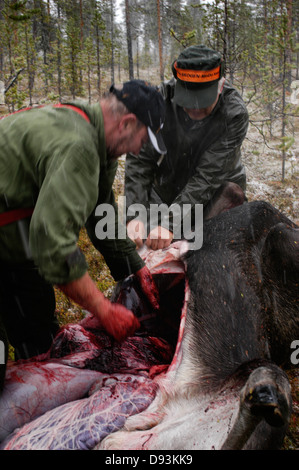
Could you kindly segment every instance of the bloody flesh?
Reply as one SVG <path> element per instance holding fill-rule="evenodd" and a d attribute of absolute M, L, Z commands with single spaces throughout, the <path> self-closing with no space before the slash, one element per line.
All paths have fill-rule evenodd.
<path fill-rule="evenodd" d="M 26 361 L 20 361 L 9 365 L 4 393 L 0 401 L 3 412 L 0 416 L 0 437 L 2 449 L 90 449 L 110 433 L 122 427 L 128 417 L 147 408 L 155 397 L 157 386 L 155 378 L 165 374 L 172 360 L 178 335 L 182 298 L 177 304 L 178 296 L 184 296 L 184 286 L 176 288 L 182 281 L 184 269 L 182 263 L 174 264 L 170 277 L 157 275 L 159 271 L 167 272 L 167 265 L 161 265 L 158 256 L 156 278 L 160 292 L 172 290 L 172 300 L 169 305 L 164 293 L 161 297 L 161 308 L 158 317 L 141 292 L 133 276 L 129 278 L 115 291 L 113 300 L 131 308 L 140 319 L 141 327 L 133 337 L 129 337 L 121 343 L 116 342 L 103 331 L 95 318 L 89 315 L 78 324 L 71 324 L 61 328 L 56 336 L 48 353 Z M 168 312 L 170 307 L 170 315 L 162 321 L 163 309 Z M 179 248 L 173 247 L 174 259 L 179 256 Z M 171 261 L 168 253 L 167 263 Z M 161 253 L 162 261 L 165 254 Z M 164 330 L 166 339 L 162 335 Z"/>

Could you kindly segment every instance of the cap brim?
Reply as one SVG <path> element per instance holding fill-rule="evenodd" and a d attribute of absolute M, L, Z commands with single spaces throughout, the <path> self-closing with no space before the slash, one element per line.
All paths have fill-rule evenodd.
<path fill-rule="evenodd" d="M 218 93 L 218 80 L 208 87 L 192 89 L 188 88 L 181 82 L 177 80 L 176 82 L 174 96 L 173 100 L 175 104 L 181 107 L 191 109 L 201 109 L 206 108 L 210 106 L 216 101 Z"/>
<path fill-rule="evenodd" d="M 156 135 L 148 126 L 148 131 L 149 137 L 156 151 L 160 153 L 160 154 L 164 154 L 167 153 L 167 150 L 162 137 L 161 132 L 158 132 Z"/>

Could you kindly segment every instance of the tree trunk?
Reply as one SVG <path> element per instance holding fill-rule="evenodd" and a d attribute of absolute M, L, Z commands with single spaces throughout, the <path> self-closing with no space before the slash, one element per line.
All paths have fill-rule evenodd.
<path fill-rule="evenodd" d="M 101 90 L 101 74 L 100 55 L 100 43 L 99 26 L 97 22 L 96 24 L 95 30 L 96 32 L 96 59 L 97 79 L 97 88 L 99 96 L 100 96 Z"/>
<path fill-rule="evenodd" d="M 160 0 L 157 0 L 157 17 L 158 31 L 159 51 L 160 72 L 160 77 L 161 81 L 164 81 L 164 73 L 163 58 L 162 39 L 161 21 L 160 4 Z"/>
<path fill-rule="evenodd" d="M 110 9 L 111 15 L 111 81 L 113 84 L 115 80 L 114 75 L 114 19 L 113 0 L 111 0 L 110 5 L 111 11 Z"/>
<path fill-rule="evenodd" d="M 284 181 L 285 177 L 285 170 L 286 152 L 285 148 L 286 126 L 286 64 L 287 60 L 286 53 L 284 53 L 283 56 L 283 69 L 282 100 L 282 129 L 281 133 L 282 139 L 282 181 Z"/>
<path fill-rule="evenodd" d="M 83 9 L 82 0 L 80 0 L 79 6 L 80 8 L 80 36 L 81 50 L 83 50 L 83 32 L 84 24 L 83 13 Z"/>
<path fill-rule="evenodd" d="M 130 17 L 129 4 L 129 0 L 125 0 L 126 23 L 127 39 L 128 56 L 129 68 L 129 78 L 130 80 L 134 79 L 133 55 L 132 50 L 132 41 L 131 32 Z"/>
<path fill-rule="evenodd" d="M 60 26 L 61 21 L 61 17 L 60 2 L 57 2 L 57 13 L 58 23 L 57 32 L 58 30 L 57 37 L 57 86 L 58 90 L 59 102 L 63 101 L 62 100 L 62 72 L 61 68 L 62 64 L 61 57 L 61 24 Z"/>
<path fill-rule="evenodd" d="M 223 54 L 224 62 L 226 65 L 228 58 L 228 53 L 227 49 L 228 45 L 228 0 L 224 0 L 224 24 L 223 43 Z"/>
<path fill-rule="evenodd" d="M 292 52 L 292 48 L 291 44 L 292 40 L 291 38 L 292 34 L 292 29 L 293 23 L 292 19 L 293 15 L 293 0 L 286 0 L 287 16 L 287 22 L 286 43 L 286 56 L 287 64 L 288 68 L 286 72 L 287 80 L 287 88 L 289 92 L 291 89 L 291 84 L 292 78 L 291 74 Z"/>

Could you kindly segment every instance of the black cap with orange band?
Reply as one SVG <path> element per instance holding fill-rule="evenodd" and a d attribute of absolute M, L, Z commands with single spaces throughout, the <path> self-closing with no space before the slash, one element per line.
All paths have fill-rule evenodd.
<path fill-rule="evenodd" d="M 191 46 L 182 52 L 172 66 L 172 70 L 176 81 L 174 97 L 174 102 L 181 107 L 192 109 L 199 109 L 211 106 L 217 98 L 218 92 L 218 84 L 223 75 L 224 68 L 224 64 L 220 53 L 209 48 L 203 45 L 198 46 Z"/>

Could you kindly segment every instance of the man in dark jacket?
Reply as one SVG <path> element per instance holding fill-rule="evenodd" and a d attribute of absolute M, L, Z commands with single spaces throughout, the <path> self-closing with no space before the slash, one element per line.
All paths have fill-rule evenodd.
<path fill-rule="evenodd" d="M 161 89 L 166 105 L 166 116 L 164 126 L 161 132 L 168 152 L 161 156 L 150 143 L 143 147 L 139 155 L 128 154 L 126 160 L 125 185 L 126 204 L 127 208 L 136 203 L 145 205 L 148 211 L 147 220 L 141 220 L 128 212 L 127 225 L 128 234 L 139 247 L 147 237 L 146 244 L 154 249 L 167 247 L 173 239 L 173 229 L 170 210 L 175 206 L 180 207 L 189 203 L 193 208 L 197 204 L 203 204 L 204 210 L 228 183 L 240 189 L 242 195 L 246 185 L 245 169 L 241 161 L 241 146 L 248 128 L 248 114 L 244 103 L 240 95 L 223 77 L 224 64 L 219 53 L 205 46 L 191 46 L 182 52 L 172 66 L 174 78 L 167 83 L 162 84 Z M 166 204 L 169 210 L 159 222 L 159 226 L 149 229 L 145 224 L 149 222 L 150 204 Z"/>
<path fill-rule="evenodd" d="M 1 345 L 5 342 L 5 332 L 14 348 L 17 358 L 31 357 L 47 350 L 58 327 L 54 314 L 55 309 L 54 284 L 84 309 L 92 313 L 115 339 L 121 340 L 135 331 L 139 324 L 132 312 L 119 305 L 110 303 L 97 288 L 89 276 L 85 259 L 77 245 L 80 229 L 85 225 L 93 244 L 103 255 L 115 279 L 120 279 L 134 272 L 145 293 L 157 309 L 158 296 L 148 270 L 136 251 L 134 243 L 128 238 L 119 236 L 117 209 L 113 195 L 112 186 L 117 167 L 117 157 L 129 151 L 138 153 L 150 134 L 156 147 L 163 144 L 158 133 L 165 116 L 163 99 L 156 89 L 141 81 L 135 80 L 125 83 L 121 89 L 112 86 L 109 93 L 98 104 L 88 105 L 81 104 L 49 106 L 21 111 L 5 117 L 0 122 L 0 322 Z M 115 239 L 96 236 L 96 227 L 101 219 L 95 210 L 102 204 L 108 204 L 114 208 Z"/>

